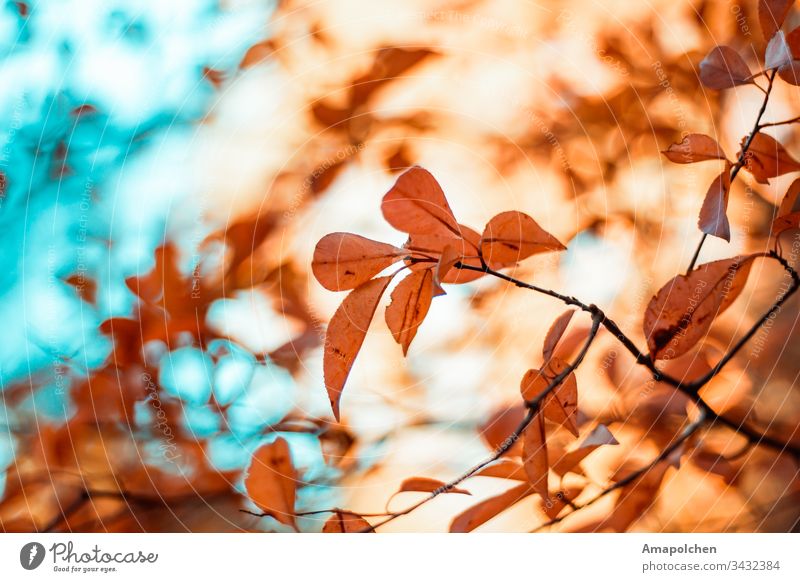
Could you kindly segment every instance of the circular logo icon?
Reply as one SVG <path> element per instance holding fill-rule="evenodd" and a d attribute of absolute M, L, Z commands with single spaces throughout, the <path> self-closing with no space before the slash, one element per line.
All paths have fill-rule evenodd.
<path fill-rule="evenodd" d="M 33 570 L 40 566 L 44 559 L 46 552 L 44 546 L 37 542 L 30 542 L 23 546 L 20 552 L 20 562 L 23 568 L 27 570 Z"/>

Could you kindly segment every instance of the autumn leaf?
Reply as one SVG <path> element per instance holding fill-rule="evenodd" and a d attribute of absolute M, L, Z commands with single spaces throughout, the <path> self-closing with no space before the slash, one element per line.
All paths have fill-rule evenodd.
<path fill-rule="evenodd" d="M 527 482 L 514 487 L 499 495 L 487 499 L 471 507 L 454 518 L 449 530 L 453 533 L 466 533 L 472 531 L 509 508 L 522 499 L 534 493 Z"/>
<path fill-rule="evenodd" d="M 413 477 L 404 480 L 396 493 L 407 492 L 421 492 L 432 493 L 440 489 L 442 493 L 452 493 L 470 495 L 472 494 L 467 490 L 455 487 L 446 488 L 446 483 L 442 481 L 424 477 Z"/>
<path fill-rule="evenodd" d="M 672 162 L 682 164 L 687 164 L 711 160 L 727 160 L 726 155 L 717 141 L 709 136 L 702 134 L 693 133 L 686 136 L 681 142 L 671 144 L 668 149 L 660 152 Z"/>
<path fill-rule="evenodd" d="M 434 291 L 433 280 L 434 276 L 432 268 L 427 270 L 413 272 L 400 282 L 391 294 L 391 302 L 386 311 L 385 316 L 386 322 L 396 342 L 402 346 L 403 354 L 407 355 L 408 349 L 416 334 L 419 326 L 423 321 L 429 310 Z"/>
<path fill-rule="evenodd" d="M 337 291 L 353 289 L 364 283 L 407 254 L 406 250 L 350 233 L 333 233 L 325 236 L 317 243 L 312 262 L 312 271 L 319 282 L 328 290 Z"/>
<path fill-rule="evenodd" d="M 727 46 L 721 45 L 713 48 L 699 64 L 701 82 L 710 89 L 719 90 L 741 85 L 753 83 L 751 71 L 740 55 L 733 49 Z"/>
<path fill-rule="evenodd" d="M 523 213 L 515 211 L 510 211 L 499 214 L 492 218 L 486 226 L 480 242 L 481 255 L 488 264 L 496 268 L 513 265 L 522 260 L 532 255 L 545 252 L 565 250 L 565 246 L 539 226 L 534 219 Z"/>
<path fill-rule="evenodd" d="M 411 234 L 418 234 L 448 236 L 453 235 L 460 237 L 459 226 L 440 186 L 434 177 L 426 170 L 418 166 L 414 166 L 399 176 L 394 185 L 383 198 L 381 209 L 385 220 L 398 230 Z"/>
<path fill-rule="evenodd" d="M 644 319 L 644 330 L 651 356 L 654 360 L 661 359 L 673 359 L 685 353 L 706 335 L 714 319 L 728 308 L 743 289 L 755 255 L 749 255 L 711 262 L 700 266 L 686 275 L 678 275 L 664 285 L 648 304 Z"/>
<path fill-rule="evenodd" d="M 800 227 L 800 204 L 798 204 L 798 198 L 800 195 L 800 178 L 798 178 L 789 187 L 781 203 L 772 225 L 772 236 L 777 237 L 786 230 L 793 229 Z"/>
<path fill-rule="evenodd" d="M 322 533 L 375 533 L 370 524 L 362 517 L 355 513 L 339 510 L 335 510 L 333 515 L 327 520 L 322 529 Z"/>
<path fill-rule="evenodd" d="M 765 52 L 765 70 L 777 69 L 788 65 L 792 60 L 792 53 L 787 41 L 786 37 L 783 32 L 779 30 L 774 35 L 769 42 Z"/>
<path fill-rule="evenodd" d="M 549 494 L 548 485 L 549 465 L 544 422 L 541 413 L 537 413 L 523 434 L 523 463 L 529 482 L 534 490 L 543 498 L 548 498 Z"/>
<path fill-rule="evenodd" d="M 245 487 L 250 498 L 261 510 L 283 524 L 288 525 L 296 529 L 294 510 L 297 484 L 297 475 L 291 459 L 290 451 L 287 441 L 281 437 L 273 442 L 263 446 L 256 451 L 251 462 L 245 481 Z"/>
<path fill-rule="evenodd" d="M 540 405 L 540 410 L 546 419 L 564 425 L 573 435 L 578 436 L 577 417 L 577 402 L 578 398 L 577 381 L 574 372 L 570 372 L 563 381 L 544 398 Z M 554 358 L 547 362 L 542 370 L 531 369 L 524 375 L 520 385 L 521 393 L 524 400 L 529 402 L 545 391 L 554 379 L 569 368 L 567 363 L 557 358 Z"/>
<path fill-rule="evenodd" d="M 764 38 L 766 40 L 773 38 L 776 32 L 780 29 L 795 0 L 759 0 L 758 7 L 758 16 Z"/>
<path fill-rule="evenodd" d="M 559 316 L 550 327 L 543 343 L 543 355 L 545 362 L 551 359 L 558 343 L 564 334 L 576 310 L 572 309 L 566 311 Z"/>
<path fill-rule="evenodd" d="M 728 199 L 731 182 L 730 177 L 730 168 L 727 164 L 722 173 L 713 181 L 708 190 L 701 209 L 698 222 L 699 229 L 706 234 L 730 241 L 730 226 L 727 214 Z"/>
<path fill-rule="evenodd" d="M 337 310 L 329 323 L 326 335 L 323 364 L 325 383 L 335 418 L 339 420 L 339 403 L 344 385 L 357 355 L 362 345 L 378 304 L 392 278 L 391 276 L 385 276 L 367 282 L 350 292 Z"/>
<path fill-rule="evenodd" d="M 800 165 L 784 148 L 781 144 L 772 137 L 761 132 L 757 132 L 751 142 L 745 157 L 745 167 L 759 183 L 767 184 L 769 178 L 800 170 Z"/>

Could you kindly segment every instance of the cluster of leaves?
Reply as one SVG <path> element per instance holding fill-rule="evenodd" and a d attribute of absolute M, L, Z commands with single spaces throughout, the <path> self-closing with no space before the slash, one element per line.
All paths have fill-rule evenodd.
<path fill-rule="evenodd" d="M 771 228 L 776 249 L 695 265 L 700 246 L 686 274 L 679 274 L 662 286 L 646 306 L 642 328 L 649 354 L 641 353 L 625 333 L 596 306 L 521 281 L 501 272 L 538 253 L 564 250 L 564 246 L 526 214 L 506 211 L 491 219 L 481 234 L 457 221 L 437 181 L 423 168 L 413 167 L 402 174 L 381 201 L 383 219 L 409 237 L 401 248 L 348 233 L 331 233 L 318 242 L 311 267 L 317 280 L 330 291 L 350 291 L 328 325 L 324 355 L 325 384 L 335 418 L 339 419 L 342 390 L 382 298 L 398 273 L 409 273 L 393 289 L 384 319 L 405 356 L 435 297 L 445 294 L 443 285 L 467 283 L 487 274 L 555 298 L 574 307 L 555 319 L 544 341 L 541 364 L 524 375 L 520 383 L 521 403 L 502 409 L 487 422 L 481 434 L 494 452 L 491 457 L 449 483 L 425 477 L 406 478 L 396 493 L 417 492 L 428 496 L 404 510 L 371 515 L 384 519 L 371 524 L 364 515 L 332 508 L 324 532 L 369 532 L 443 494 L 470 495 L 460 483 L 474 477 L 496 477 L 516 483 L 508 490 L 469 508 L 452 519 L 451 532 L 472 531 L 526 497 L 537 495 L 547 520 L 541 527 L 554 524 L 612 492 L 618 493 L 612 513 L 590 527 L 626 531 L 654 502 L 669 467 L 679 466 L 684 453 L 702 470 L 720 474 L 730 484 L 737 476 L 733 458 L 706 452 L 696 434 L 710 422 L 735 429 L 750 445 L 759 443 L 798 455 L 798 445 L 755 431 L 743 421 L 728 418 L 703 398 L 702 390 L 730 362 L 748 339 L 800 287 L 800 278 L 779 252 L 778 238 L 783 232 L 800 227 L 800 179 L 790 185 Z M 717 46 L 700 62 L 700 81 L 715 91 L 753 83 L 764 92 L 764 103 L 751 133 L 744 137 L 734 162 L 712 136 L 692 133 L 662 153 L 671 161 L 682 164 L 716 160 L 723 163 L 722 171 L 708 189 L 698 223 L 701 233 L 729 241 L 732 233 L 726 210 L 732 183 L 742 168 L 759 183 L 800 169 L 800 164 L 763 128 L 796 123 L 797 119 L 774 123 L 760 122 L 776 77 L 795 85 L 800 29 L 785 34 L 781 29 L 792 3 L 761 0 L 758 12 L 767 43 L 762 70 L 754 75 L 733 48 Z M 606 424 L 578 414 L 579 392 L 575 372 L 602 326 L 609 330 L 654 380 L 680 395 L 688 424 L 663 438 L 659 455 L 645 466 L 625 462 L 598 495 L 592 496 L 580 462 L 600 447 L 619 444 Z M 763 317 L 712 366 L 697 365 L 699 352 L 705 353 L 712 325 L 742 293 L 755 259 L 777 260 L 793 280 Z M 291 486 L 293 470 L 290 463 L 268 472 L 262 468 L 281 465 L 286 456 L 272 444 L 255 456 L 247 489 L 264 513 L 294 526 Z M 592 315 L 593 327 L 566 332 L 578 310 Z M 757 83 L 762 76 L 768 81 L 765 88 Z M 583 343 L 577 357 L 569 359 Z"/>

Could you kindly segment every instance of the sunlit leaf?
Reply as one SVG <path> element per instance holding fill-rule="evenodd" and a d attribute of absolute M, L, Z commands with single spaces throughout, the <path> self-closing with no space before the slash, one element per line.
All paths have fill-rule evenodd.
<path fill-rule="evenodd" d="M 245 481 L 245 487 L 250 498 L 262 511 L 282 523 L 296 528 L 294 509 L 295 503 L 297 483 L 297 474 L 293 465 L 288 444 L 283 438 L 278 438 L 273 442 L 263 446 L 257 450 L 252 459 Z"/>
<path fill-rule="evenodd" d="M 533 490 L 527 482 L 514 487 L 503 493 L 485 500 L 471 507 L 454 518 L 448 531 L 456 533 L 464 533 L 472 531 L 512 506 L 522 499 L 532 494 Z"/>
<path fill-rule="evenodd" d="M 353 289 L 366 282 L 405 255 L 406 251 L 399 248 L 350 233 L 333 233 L 325 236 L 317 243 L 312 262 L 312 270 L 318 281 L 327 289 L 337 291 Z"/>
<path fill-rule="evenodd" d="M 344 385 L 357 355 L 362 345 L 378 304 L 392 277 L 384 276 L 367 282 L 350 292 L 337 310 L 329 323 L 326 335 L 323 365 L 326 388 L 335 418 L 339 420 L 339 403 Z"/>
<path fill-rule="evenodd" d="M 434 293 L 434 277 L 433 268 L 420 271 L 413 272 L 400 282 L 391 294 L 391 302 L 386 311 L 385 316 L 386 322 L 396 342 L 402 346 L 403 354 L 406 355 L 419 327 L 428 313 Z"/>
<path fill-rule="evenodd" d="M 744 288 L 754 256 L 740 256 L 701 265 L 687 275 L 678 275 L 665 284 L 648 304 L 644 319 L 644 331 L 652 359 L 673 359 L 685 353 L 705 337 L 715 318 L 726 310 Z"/>
<path fill-rule="evenodd" d="M 726 155 L 716 140 L 709 136 L 702 134 L 693 133 L 686 136 L 681 142 L 671 144 L 668 149 L 660 152 L 671 161 L 680 164 L 687 164 L 711 160 L 727 160 Z"/>
<path fill-rule="evenodd" d="M 730 187 L 730 168 L 726 166 L 722 173 L 713 181 L 708 190 L 699 214 L 698 226 L 701 231 L 707 234 L 730 241 L 730 226 L 727 214 L 727 210 Z"/>
<path fill-rule="evenodd" d="M 545 252 L 565 250 L 565 247 L 558 240 L 543 229 L 529 216 L 521 212 L 509 211 L 497 215 L 490 220 L 483 233 L 480 246 L 482 256 L 489 265 L 498 268 L 505 266 L 510 266 L 532 255 Z"/>

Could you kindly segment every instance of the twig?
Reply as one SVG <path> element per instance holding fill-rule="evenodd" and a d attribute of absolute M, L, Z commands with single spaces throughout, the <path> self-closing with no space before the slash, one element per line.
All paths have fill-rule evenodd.
<path fill-rule="evenodd" d="M 765 112 L 773 86 L 774 79 L 777 74 L 777 68 L 766 74 L 768 80 L 768 84 L 764 93 L 764 97 L 753 127 L 746 139 L 736 162 L 731 168 L 730 183 L 732 184 L 741 169 L 745 164 L 748 151 L 756 134 L 764 127 L 770 126 L 772 124 L 761 124 L 761 120 Z M 687 274 L 693 270 L 699 257 L 699 255 L 708 235 L 704 233 L 701 238 L 687 270 Z"/>

